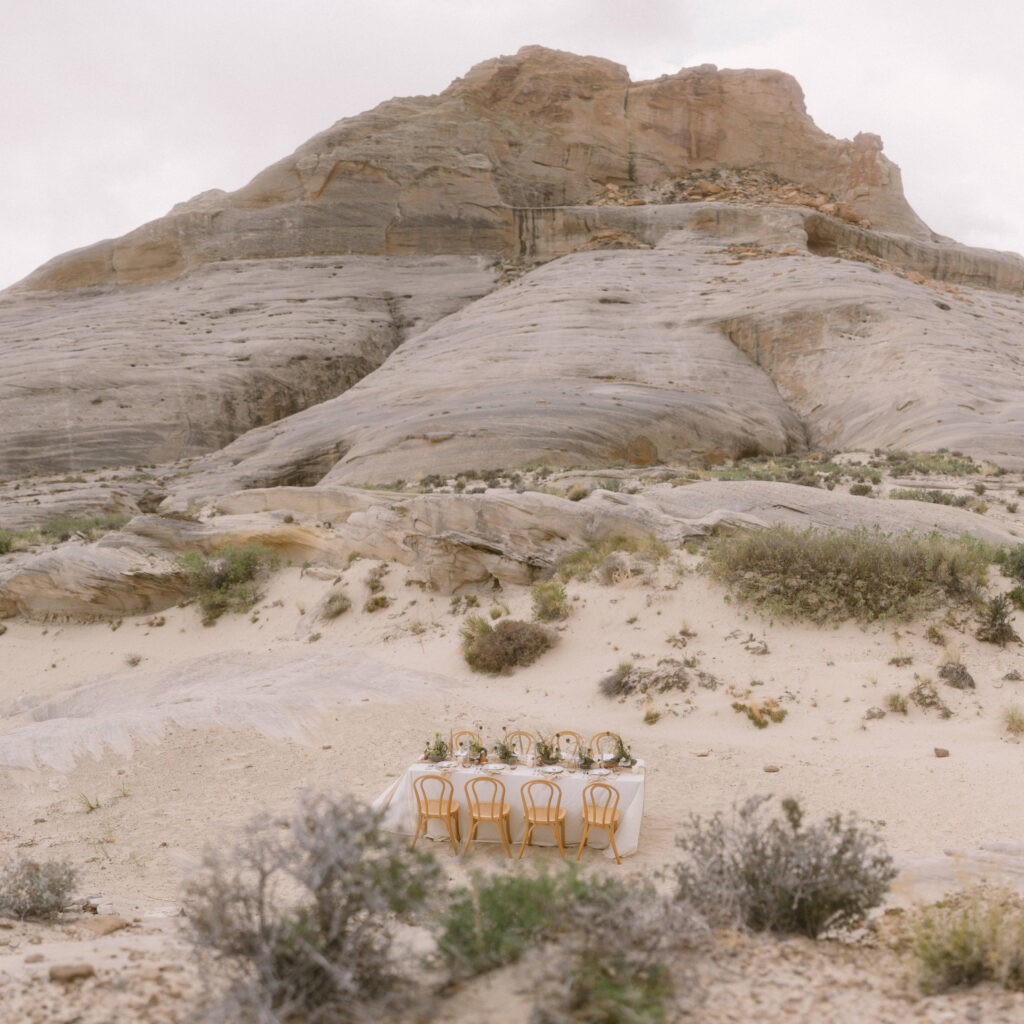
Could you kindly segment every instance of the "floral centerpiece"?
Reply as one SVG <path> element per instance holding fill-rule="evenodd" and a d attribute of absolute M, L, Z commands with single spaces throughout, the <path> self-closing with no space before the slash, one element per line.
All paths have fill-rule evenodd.
<path fill-rule="evenodd" d="M 543 765 L 556 765 L 562 760 L 564 755 L 555 742 L 554 737 L 545 737 L 539 735 L 536 742 L 536 752 L 538 761 Z"/>
<path fill-rule="evenodd" d="M 447 759 L 449 755 L 449 747 L 447 741 L 443 739 L 439 733 L 435 732 L 433 739 L 427 741 L 424 753 L 424 760 L 435 763 L 443 761 Z"/>
<path fill-rule="evenodd" d="M 478 740 L 472 740 L 467 750 L 467 754 L 470 760 L 477 763 L 486 763 L 487 757 L 487 750 Z"/>
<path fill-rule="evenodd" d="M 576 758 L 578 767 L 583 771 L 588 771 L 595 765 L 595 759 L 592 755 L 589 747 L 585 746 L 580 746 L 577 752 Z"/>
<path fill-rule="evenodd" d="M 628 768 L 636 765 L 636 759 L 632 757 L 630 748 L 626 747 L 620 737 L 616 737 L 616 748 L 612 758 L 613 762 L 621 767 Z"/>
<path fill-rule="evenodd" d="M 494 750 L 496 758 L 501 762 L 506 764 L 513 765 L 518 764 L 518 756 L 515 750 L 507 741 L 507 732 L 495 745 Z"/>

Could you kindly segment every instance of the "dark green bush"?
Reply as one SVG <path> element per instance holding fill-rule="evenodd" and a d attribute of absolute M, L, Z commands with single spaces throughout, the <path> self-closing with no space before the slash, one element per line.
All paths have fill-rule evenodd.
<path fill-rule="evenodd" d="M 395 922 L 415 922 L 443 883 L 441 869 L 428 853 L 410 850 L 407 839 L 381 833 L 379 813 L 349 796 L 335 801 L 308 793 L 288 820 L 256 819 L 232 848 L 205 851 L 201 872 L 188 884 L 186 910 L 197 946 L 212 950 L 231 967 L 231 1019 L 271 1021 L 348 1022 L 383 1019 L 423 994 L 413 991 L 402 962 L 392 952 Z"/>
<path fill-rule="evenodd" d="M 1011 642 L 1019 642 L 1020 638 L 1014 629 L 1012 624 L 1013 604 L 1010 596 L 1003 594 L 992 596 L 985 604 L 980 614 L 980 620 L 976 635 L 979 640 L 997 644 L 1002 647 Z"/>
<path fill-rule="evenodd" d="M 1001 564 L 1001 571 L 1003 575 L 1024 584 L 1024 544 L 1019 544 L 1012 548 L 1003 550 L 1000 554 L 998 560 Z"/>
<path fill-rule="evenodd" d="M 849 491 L 850 494 L 856 496 L 866 496 L 872 494 L 872 488 L 869 484 L 863 483 L 855 483 L 850 486 Z"/>
<path fill-rule="evenodd" d="M 752 797 L 726 821 L 719 813 L 706 822 L 694 815 L 676 841 L 687 857 L 675 867 L 678 897 L 692 904 L 714 926 L 742 926 L 758 931 L 801 934 L 813 938 L 827 930 L 848 929 L 861 925 L 868 911 L 880 903 L 897 873 L 878 836 L 852 819 L 844 823 L 838 814 L 805 828 L 799 803 L 792 799 L 782 800 L 783 817 L 768 818 L 763 812 L 769 797 Z"/>
<path fill-rule="evenodd" d="M 913 617 L 945 601 L 964 602 L 975 597 L 985 583 L 991 552 L 988 546 L 967 536 L 952 540 L 937 534 L 896 536 L 862 528 L 844 533 L 776 527 L 759 531 L 741 531 L 720 538 L 708 551 L 711 574 L 729 585 L 738 596 L 761 606 L 769 613 L 783 617 L 804 618 L 820 623 L 841 621 L 851 617 L 861 621 Z"/>
<path fill-rule="evenodd" d="M 77 872 L 66 862 L 48 861 L 42 862 L 29 859 L 15 858 L 8 861 L 0 871 L 0 912 L 20 919 L 31 918 L 49 919 L 57 916 L 67 904 L 74 886 Z"/>
<path fill-rule="evenodd" d="M 266 545 L 253 541 L 241 546 L 226 544 L 208 558 L 196 549 L 175 558 L 175 567 L 183 575 L 188 595 L 197 600 L 206 624 L 210 624 L 227 611 L 243 612 L 249 610 L 261 597 L 260 584 L 279 564 L 279 559 Z"/>
<path fill-rule="evenodd" d="M 463 655 L 468 665 L 475 671 L 495 674 L 507 671 L 516 666 L 526 666 L 533 662 L 553 644 L 553 635 L 539 624 L 501 618 L 494 627 L 480 616 L 468 616 L 460 629 Z"/>

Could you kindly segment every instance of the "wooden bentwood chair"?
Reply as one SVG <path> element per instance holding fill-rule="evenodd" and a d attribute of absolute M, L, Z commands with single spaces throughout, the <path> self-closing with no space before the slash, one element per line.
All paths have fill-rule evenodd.
<path fill-rule="evenodd" d="M 506 791 L 504 783 L 500 780 L 492 777 L 476 777 L 467 782 L 465 788 L 470 825 L 463 850 L 465 854 L 481 823 L 490 823 L 496 826 L 508 857 L 512 856 L 511 846 L 510 804 L 506 800 Z"/>
<path fill-rule="evenodd" d="M 532 780 L 521 787 L 525 828 L 523 841 L 519 853 L 520 860 L 526 847 L 530 842 L 534 829 L 538 826 L 544 826 L 552 830 L 563 860 L 565 856 L 565 823 L 567 812 L 561 805 L 562 791 L 558 785 L 547 780 Z"/>
<path fill-rule="evenodd" d="M 482 746 L 481 735 L 471 730 L 460 730 L 452 734 L 451 741 L 451 749 L 450 753 L 452 757 L 456 757 L 461 749 L 468 752 L 470 745 L 474 742 Z"/>
<path fill-rule="evenodd" d="M 532 736 L 528 732 L 517 730 L 506 734 L 505 741 L 517 754 L 523 757 L 528 757 L 533 750 L 534 742 Z"/>
<path fill-rule="evenodd" d="M 594 735 L 590 742 L 590 750 L 596 761 L 611 760 L 621 740 L 618 734 L 612 732 L 604 731 Z"/>
<path fill-rule="evenodd" d="M 579 734 L 570 730 L 565 730 L 554 733 L 554 746 L 566 756 L 571 758 L 576 756 L 577 752 L 583 747 L 583 737 Z"/>
<path fill-rule="evenodd" d="M 438 819 L 444 823 L 456 855 L 459 853 L 458 843 L 461 839 L 458 815 L 460 807 L 459 803 L 453 800 L 454 787 L 451 781 L 441 775 L 433 774 L 425 774 L 416 777 L 413 782 L 413 788 L 417 804 L 417 824 L 411 848 L 415 847 L 421 831 L 426 835 L 430 819 Z"/>
<path fill-rule="evenodd" d="M 615 842 L 614 834 L 620 822 L 620 813 L 618 809 L 619 793 L 613 786 L 600 782 L 592 782 L 583 789 L 583 817 L 584 827 L 576 859 L 579 861 L 590 833 L 595 827 L 607 832 L 617 864 L 622 864 Z"/>

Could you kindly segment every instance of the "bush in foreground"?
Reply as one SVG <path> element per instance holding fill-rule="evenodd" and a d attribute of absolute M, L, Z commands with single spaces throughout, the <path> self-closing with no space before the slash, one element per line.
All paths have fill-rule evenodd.
<path fill-rule="evenodd" d="M 272 550 L 264 544 L 254 541 L 243 545 L 226 544 L 208 558 L 197 550 L 189 551 L 175 558 L 175 568 L 183 575 L 188 595 L 198 601 L 205 624 L 209 625 L 227 611 L 248 611 L 261 598 L 260 583 L 279 566 L 279 560 Z"/>
<path fill-rule="evenodd" d="M 76 872 L 67 862 L 48 861 L 42 862 L 28 859 L 14 858 L 6 863 L 0 871 L 0 912 L 20 919 L 31 918 L 47 919 L 58 916 L 67 904 L 75 884 Z"/>
<path fill-rule="evenodd" d="M 509 671 L 512 667 L 530 665 L 553 644 L 552 634 L 539 624 L 501 618 L 494 627 L 481 616 L 468 616 L 460 628 L 460 633 L 463 655 L 468 665 L 475 671 L 495 674 Z"/>
<path fill-rule="evenodd" d="M 539 621 L 550 621 L 563 620 L 569 617 L 571 609 L 567 595 L 563 586 L 555 582 L 548 582 L 535 585 L 531 591 L 533 618 Z"/>
<path fill-rule="evenodd" d="M 769 798 L 761 795 L 748 800 L 727 822 L 719 813 L 706 822 L 694 816 L 676 841 L 686 856 L 675 868 L 678 897 L 689 902 L 715 926 L 742 926 L 758 931 L 801 934 L 813 938 L 827 930 L 851 929 L 862 923 L 868 911 L 880 903 L 897 872 L 877 835 L 850 818 L 844 823 L 837 813 L 820 823 L 804 827 L 800 805 L 793 799 L 782 800 L 783 817 L 767 817 L 763 810 Z"/>
<path fill-rule="evenodd" d="M 1019 895 L 1008 891 L 976 886 L 920 910 L 911 916 L 908 926 L 911 950 L 917 963 L 920 984 L 924 990 L 931 992 L 943 991 L 952 987 L 973 985 L 983 981 L 993 981 L 1009 989 L 1024 990 L 1024 906 Z"/>
<path fill-rule="evenodd" d="M 953 540 L 939 535 L 890 535 L 877 530 L 859 529 L 843 533 L 775 527 L 766 530 L 742 531 L 721 538 L 709 551 L 710 572 L 731 587 L 739 597 L 762 606 L 767 612 L 785 617 L 809 619 L 818 623 L 842 621 L 851 617 L 861 621 L 913 617 L 945 601 L 962 602 L 973 600 L 984 586 L 992 553 L 988 546 L 967 536 Z"/>
<path fill-rule="evenodd" d="M 441 869 L 429 854 L 410 850 L 406 839 L 380 833 L 379 814 L 350 796 L 337 801 L 307 793 L 290 820 L 256 819 L 233 849 L 205 852 L 202 871 L 187 887 L 187 911 L 197 945 L 211 949 L 235 969 L 230 995 L 243 1019 L 266 1021 L 343 1022 L 377 1019 L 404 1006 L 411 988 L 392 952 L 394 922 L 414 920 L 440 883 Z"/>

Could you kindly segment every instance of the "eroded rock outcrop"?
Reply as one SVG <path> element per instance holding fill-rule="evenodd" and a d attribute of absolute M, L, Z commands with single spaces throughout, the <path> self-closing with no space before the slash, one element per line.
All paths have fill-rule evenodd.
<path fill-rule="evenodd" d="M 260 174 L 236 193 L 208 191 L 127 235 L 55 258 L 24 280 L 23 287 L 33 290 L 164 281 L 201 262 L 340 253 L 513 253 L 522 245 L 514 209 L 586 204 L 607 186 L 648 186 L 691 170 L 755 166 L 813 190 L 880 230 L 926 239 L 932 236 L 904 199 L 898 168 L 884 157 L 880 138 L 863 132 L 852 141 L 835 139 L 818 129 L 807 114 L 801 89 L 792 77 L 777 71 L 719 70 L 709 64 L 645 82 L 631 82 L 624 67 L 609 61 L 532 46 L 477 65 L 438 96 L 395 99 L 357 117 L 342 120 Z"/>

